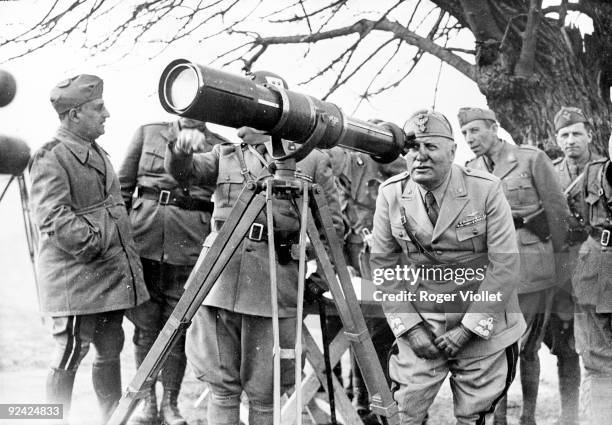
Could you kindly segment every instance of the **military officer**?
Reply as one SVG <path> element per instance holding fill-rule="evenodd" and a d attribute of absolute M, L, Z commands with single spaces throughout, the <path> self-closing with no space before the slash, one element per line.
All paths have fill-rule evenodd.
<path fill-rule="evenodd" d="M 241 244 L 237 249 L 195 316 L 187 334 L 187 356 L 199 379 L 207 383 L 211 391 L 206 418 L 209 424 L 239 424 L 240 393 L 245 390 L 249 400 L 249 425 L 267 425 L 272 423 L 273 405 L 272 315 L 266 220 L 262 211 Z M 179 181 L 189 181 L 191 185 L 217 184 L 214 195 L 213 232 L 208 238 L 213 239 L 228 217 L 243 187 L 248 181 L 270 176 L 268 165 L 271 160 L 269 137 L 253 129 L 242 127 L 238 132 L 244 143 L 237 145 L 216 145 L 211 152 L 192 154 L 192 147 L 179 139 L 176 144 L 169 143 L 166 158 L 166 169 Z M 298 242 L 299 219 L 291 200 L 277 198 L 273 200 L 277 262 L 278 298 L 280 345 L 284 348 L 293 347 L 295 337 L 298 266 L 290 252 L 291 245 Z M 317 149 L 297 163 L 296 175 L 318 184 L 326 195 L 337 233 L 341 235 L 343 227 L 329 157 Z M 294 384 L 293 361 L 283 360 L 281 368 L 281 384 L 286 388 Z M 261 84 L 280 84 L 286 88 L 284 80 L 274 74 L 262 71 L 254 74 L 255 81 Z M 287 141 L 286 150 L 295 149 L 295 145 Z"/>
<path fill-rule="evenodd" d="M 573 270 L 580 245 L 588 236 L 588 230 L 584 224 L 585 212 L 581 209 L 584 205 L 582 174 L 587 163 L 600 157 L 589 149 L 592 138 L 592 132 L 590 124 L 581 110 L 573 107 L 564 107 L 555 115 L 554 122 L 557 143 L 564 151 L 566 157 L 553 161 L 572 216 L 568 236 L 570 247 L 566 267 L 569 271 Z M 562 283 L 554 298 L 551 315 L 544 341 L 557 357 L 557 366 L 561 404 L 560 424 L 574 425 L 578 423 L 580 375 L 579 357 L 575 350 L 574 333 L 574 304 L 571 294 L 571 276 L 568 272 L 568 279 Z"/>
<path fill-rule="evenodd" d="M 612 286 L 612 240 L 610 236 L 612 231 L 612 167 L 609 158 L 592 161 L 586 166 L 584 172 L 584 183 L 585 221 L 590 230 L 590 235 L 581 246 L 572 278 L 572 284 L 577 310 L 574 328 L 577 352 L 581 356 L 590 384 L 591 423 L 598 425 L 609 424 L 612 416 L 612 406 L 610 402 L 612 395 Z M 609 155 L 612 155 L 612 136 L 609 142 Z"/>
<path fill-rule="evenodd" d="M 346 228 L 344 239 L 344 248 L 347 264 L 353 268 L 358 276 L 372 281 L 369 264 L 369 245 L 379 185 L 388 178 L 407 170 L 406 161 L 401 157 L 388 164 L 383 164 L 375 161 L 368 155 L 339 147 L 335 147 L 327 151 L 331 155 L 332 166 L 340 197 L 340 205 Z M 387 356 L 395 338 L 384 318 L 368 317 L 366 323 L 381 363 L 386 374 Z M 374 419 L 369 410 L 368 392 L 356 362 L 352 358 L 352 379 L 353 403 L 362 418 L 373 423 Z"/>
<path fill-rule="evenodd" d="M 43 145 L 32 157 L 29 168 L 31 179 L 31 202 L 34 219 L 40 231 L 37 271 L 42 312 L 51 317 L 56 351 L 47 382 L 47 398 L 49 403 L 62 403 L 64 407 L 64 419 L 68 417 L 75 374 L 80 362 L 84 358 L 92 343 L 96 349 L 92 372 L 93 386 L 100 404 L 104 422 L 112 412 L 121 395 L 120 356 L 124 340 L 122 325 L 124 310 L 141 304 L 149 298 L 143 279 L 142 270 L 132 237 L 131 227 L 121 195 L 119 182 L 106 153 L 95 141 L 105 132 L 104 124 L 109 115 L 102 98 L 103 82 L 98 76 L 82 74 L 61 82 L 51 92 L 51 102 L 60 119 L 60 127 L 49 143 Z"/>
<path fill-rule="evenodd" d="M 210 233 L 210 221 L 213 205 L 211 198 L 214 186 L 182 186 L 164 170 L 164 157 L 167 143 L 180 138 L 187 138 L 203 152 L 211 151 L 213 145 L 226 140 L 211 132 L 203 122 L 181 117 L 180 120 L 168 123 L 152 123 L 138 128 L 128 148 L 126 157 L 119 171 L 119 177 L 123 196 L 127 205 L 131 207 L 130 216 L 134 231 L 134 237 L 143 267 L 145 281 L 152 299 L 127 314 L 135 324 L 134 341 L 136 365 L 139 367 L 183 293 L 183 287 L 200 253 L 204 239 Z M 162 369 L 161 378 L 164 389 L 160 410 L 161 419 L 168 425 L 186 424 L 177 407 L 177 400 L 185 370 L 186 360 L 184 349 L 185 339 L 182 335 L 171 351 Z M 158 414 L 155 385 L 152 385 L 140 409 L 131 418 L 131 423 L 147 425 L 156 421 Z"/>
<path fill-rule="evenodd" d="M 377 201 L 372 241 L 371 265 L 373 273 L 388 277 L 383 284 L 386 297 L 382 306 L 397 340 L 399 351 L 390 358 L 389 372 L 396 388 L 395 397 L 399 405 L 402 424 L 420 425 L 446 376 L 451 373 L 450 383 L 454 394 L 454 412 L 458 424 L 484 423 L 492 417 L 496 404 L 505 394 L 514 377 L 518 351 L 517 342 L 525 329 L 525 323 L 519 310 L 517 296 L 519 261 L 516 239 L 508 203 L 504 197 L 499 179 L 489 174 L 452 164 L 456 147 L 449 122 L 441 113 L 420 109 L 407 120 L 405 131 L 415 131 L 417 148 L 411 170 L 391 178 L 381 185 Z M 403 264 L 405 272 L 388 273 L 401 268 Z"/>
<path fill-rule="evenodd" d="M 552 164 L 543 151 L 531 146 L 514 146 L 497 137 L 498 126 L 494 112 L 487 109 L 473 108 L 460 108 L 458 115 L 461 130 L 469 147 L 478 157 L 468 162 L 467 166 L 491 173 L 501 179 L 504 192 L 512 210 L 512 216 L 516 230 L 521 262 L 519 302 L 527 323 L 527 333 L 521 338 L 520 351 L 520 372 L 523 396 L 522 425 L 535 424 L 535 412 L 539 381 L 540 366 L 538 353 L 550 314 L 550 308 L 557 283 L 554 253 L 560 253 L 564 251 L 569 211 Z M 506 424 L 505 400 L 503 400 L 496 415 L 496 424 Z"/>

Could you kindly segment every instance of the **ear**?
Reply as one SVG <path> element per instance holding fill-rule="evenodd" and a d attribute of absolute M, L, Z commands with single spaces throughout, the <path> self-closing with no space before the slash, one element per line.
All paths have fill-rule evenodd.
<path fill-rule="evenodd" d="M 496 134 L 498 133 L 499 127 L 498 123 L 496 122 L 491 125 L 491 130 Z"/>
<path fill-rule="evenodd" d="M 78 114 L 78 110 L 76 108 L 74 109 L 69 110 L 68 115 L 69 120 L 73 121 L 78 122 L 79 118 L 77 115 Z"/>

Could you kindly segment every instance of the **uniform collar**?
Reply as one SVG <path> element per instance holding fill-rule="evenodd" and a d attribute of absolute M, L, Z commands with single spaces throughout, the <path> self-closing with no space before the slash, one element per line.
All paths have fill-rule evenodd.
<path fill-rule="evenodd" d="M 78 158 L 81 163 L 85 163 L 87 160 L 89 154 L 89 150 L 92 145 L 92 142 L 87 140 L 61 126 L 57 131 L 55 137 L 58 140 L 64 143 L 71 152 Z"/>

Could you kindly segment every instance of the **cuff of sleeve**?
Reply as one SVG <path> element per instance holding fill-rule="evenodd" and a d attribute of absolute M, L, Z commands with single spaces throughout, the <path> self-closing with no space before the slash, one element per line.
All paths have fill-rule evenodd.
<path fill-rule="evenodd" d="M 489 315 L 481 313 L 466 313 L 461 323 L 465 327 L 478 336 L 486 340 L 490 338 L 493 332 L 494 326 L 494 319 Z"/>
<path fill-rule="evenodd" d="M 418 314 L 403 313 L 387 313 L 386 316 L 389 325 L 396 338 L 398 338 L 412 328 L 423 321 Z"/>

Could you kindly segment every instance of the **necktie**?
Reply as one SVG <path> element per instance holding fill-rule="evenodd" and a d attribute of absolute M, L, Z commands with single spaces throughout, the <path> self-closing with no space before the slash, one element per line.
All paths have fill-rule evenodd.
<path fill-rule="evenodd" d="M 425 202 L 428 216 L 430 220 L 434 227 L 435 227 L 438 218 L 439 210 L 437 203 L 434 196 L 432 192 L 428 191 L 425 196 Z"/>

